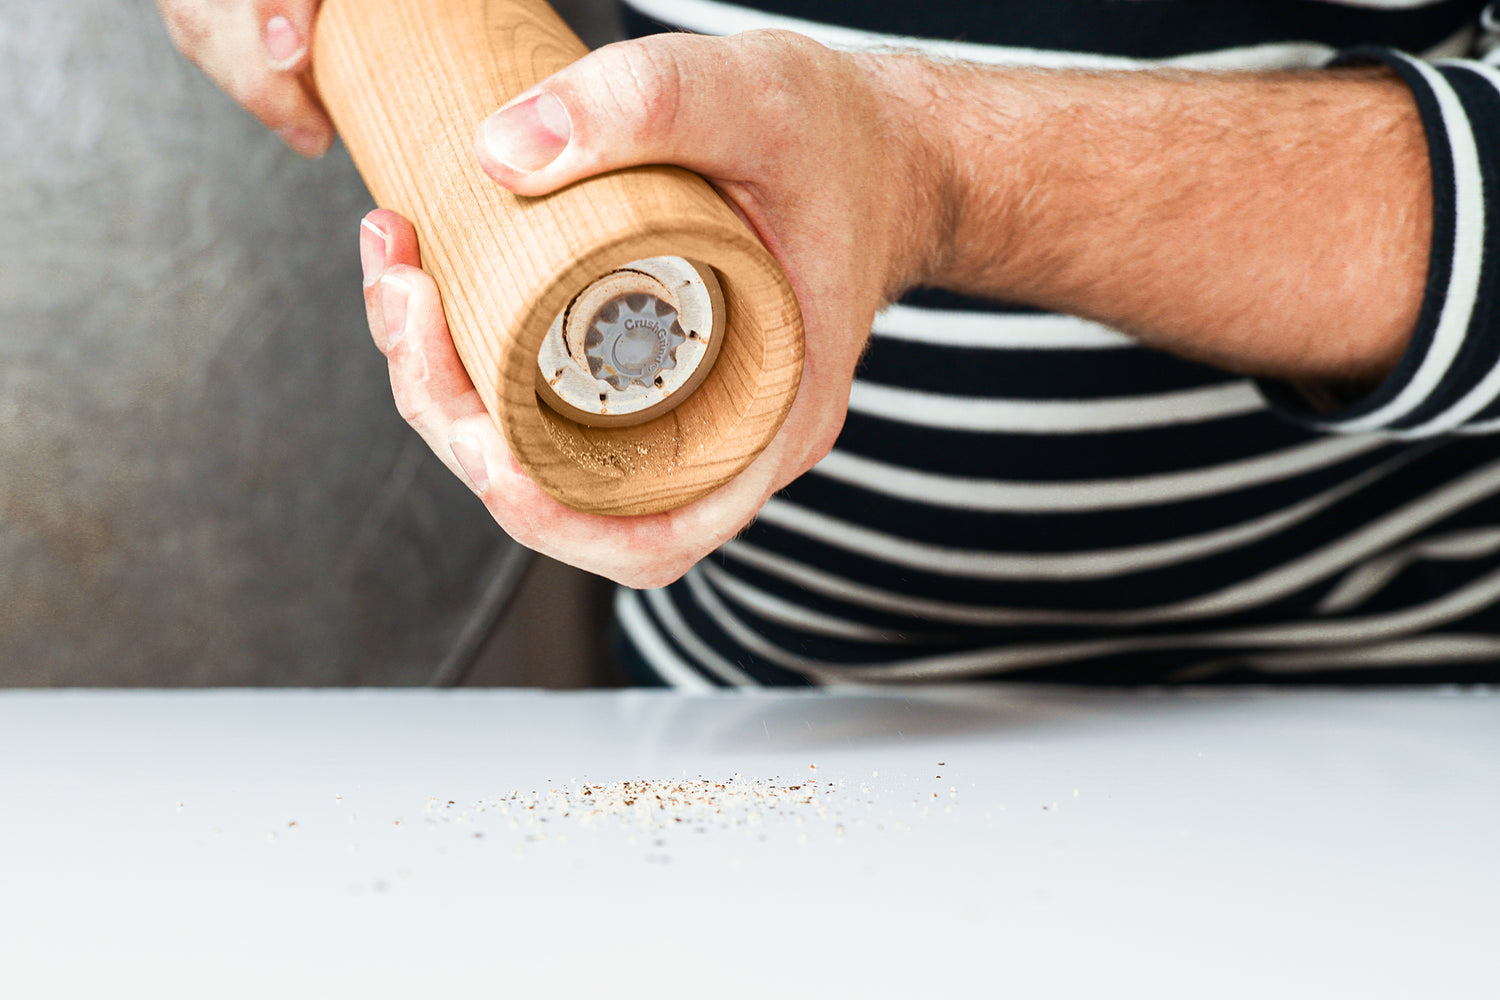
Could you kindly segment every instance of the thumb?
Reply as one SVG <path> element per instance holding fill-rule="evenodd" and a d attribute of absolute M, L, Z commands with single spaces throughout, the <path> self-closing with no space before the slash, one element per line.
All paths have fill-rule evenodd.
<path fill-rule="evenodd" d="M 776 91 L 765 78 L 769 66 L 786 66 L 760 60 L 768 47 L 794 48 L 817 44 L 783 33 L 760 32 L 727 38 L 681 35 L 663 35 L 605 46 L 515 97 L 479 126 L 475 148 L 484 171 L 494 180 L 521 195 L 542 195 L 581 178 L 613 169 L 649 163 L 672 163 L 712 176 L 736 175 L 748 169 L 757 146 L 748 130 L 777 124 L 763 120 L 757 94 Z M 757 74 L 747 80 L 748 63 L 757 63 Z"/>

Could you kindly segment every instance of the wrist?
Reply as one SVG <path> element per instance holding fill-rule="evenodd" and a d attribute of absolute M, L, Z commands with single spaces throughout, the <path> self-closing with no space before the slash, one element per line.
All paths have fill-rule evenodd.
<path fill-rule="evenodd" d="M 893 221 L 893 243 L 885 296 L 891 302 L 913 287 L 941 284 L 953 267 L 960 195 L 954 146 L 948 127 L 952 124 L 942 66 L 920 55 L 856 54 L 852 57 L 871 95 L 878 122 L 878 138 L 885 157 L 885 181 L 889 211 Z"/>
<path fill-rule="evenodd" d="M 863 56 L 881 113 L 896 184 L 902 193 L 909 237 L 899 272 L 903 280 L 899 290 L 924 285 L 1006 299 L 1036 294 L 1049 265 L 1037 248 L 1052 245 L 1034 234 L 1058 224 L 1059 201 L 1044 185 L 1056 182 L 1049 168 L 1063 161 L 1059 141 L 1073 112 L 1059 74 L 1046 71 L 1006 70 L 947 62 L 911 55 Z"/>

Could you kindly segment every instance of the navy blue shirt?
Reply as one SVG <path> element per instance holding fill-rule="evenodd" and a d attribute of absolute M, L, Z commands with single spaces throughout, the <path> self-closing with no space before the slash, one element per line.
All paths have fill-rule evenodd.
<path fill-rule="evenodd" d="M 1500 76 L 1477 58 L 1490 43 L 1484 3 L 1464 0 L 1386 7 L 1313 0 L 1030 0 L 910 3 L 765 0 L 753 8 L 701 0 L 631 0 L 624 10 L 633 33 L 671 28 L 720 33 L 756 26 L 790 27 L 834 45 L 896 44 L 989 63 L 1145 69 L 1165 65 L 1269 70 L 1358 60 L 1386 62 L 1413 88 L 1428 133 L 1434 188 L 1434 238 L 1426 300 L 1407 355 L 1385 383 L 1331 411 L 1316 410 L 1291 386 L 1256 381 L 1157 352 L 1089 321 L 922 289 L 878 317 L 837 447 L 819 466 L 772 499 L 753 526 L 670 588 L 620 594 L 617 607 L 627 641 L 664 682 L 687 686 L 1012 678 L 1106 683 L 1500 680 L 1500 450 L 1485 432 L 1500 427 L 1500 330 L 1494 317 L 1496 224 Z"/>

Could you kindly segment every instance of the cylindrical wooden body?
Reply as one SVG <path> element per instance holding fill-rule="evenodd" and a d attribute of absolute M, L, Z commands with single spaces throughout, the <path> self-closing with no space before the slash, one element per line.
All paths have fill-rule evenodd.
<path fill-rule="evenodd" d="M 425 268 L 437 281 L 458 353 L 519 462 L 545 490 L 576 510 L 613 514 L 640 514 L 670 509 L 699 498 L 742 470 L 773 438 L 795 396 L 802 361 L 801 318 L 795 298 L 776 261 L 706 182 L 685 170 L 662 166 L 634 168 L 592 178 L 542 198 L 512 196 L 482 173 L 472 149 L 478 125 L 507 100 L 585 54 L 586 47 L 542 0 L 324 0 L 316 25 L 313 64 L 318 91 L 378 204 L 410 218 L 417 228 Z M 677 408 L 643 425 L 621 428 L 585 427 L 559 416 L 537 400 L 534 385 L 537 352 L 549 324 L 588 283 L 635 259 L 677 255 L 710 263 L 720 278 L 728 311 L 724 347 L 704 384 Z"/>

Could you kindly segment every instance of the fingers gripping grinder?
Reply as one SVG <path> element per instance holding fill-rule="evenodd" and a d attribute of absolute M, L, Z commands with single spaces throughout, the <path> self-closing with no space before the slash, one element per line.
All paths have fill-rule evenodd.
<path fill-rule="evenodd" d="M 705 181 L 678 168 L 648 165 L 594 177 L 538 199 L 511 195 L 483 174 L 472 151 L 477 125 L 506 101 L 585 54 L 587 49 L 543 0 L 324 0 L 314 32 L 314 72 L 318 91 L 376 201 L 414 221 L 425 268 L 437 280 L 457 351 L 517 460 L 544 490 L 576 510 L 621 515 L 671 510 L 707 494 L 746 467 L 778 431 L 795 394 L 802 365 L 802 324 L 795 297 L 777 263 Z"/>

